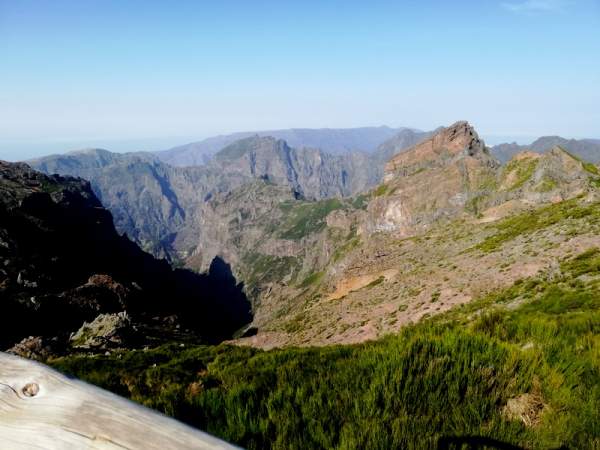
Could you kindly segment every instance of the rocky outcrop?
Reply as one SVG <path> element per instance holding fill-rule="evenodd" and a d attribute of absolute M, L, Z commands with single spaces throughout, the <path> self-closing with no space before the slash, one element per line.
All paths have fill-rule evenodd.
<path fill-rule="evenodd" d="M 403 235 L 409 235 L 421 231 L 441 219 L 454 217 L 465 211 L 474 200 L 486 193 L 487 181 L 494 178 L 499 164 L 490 155 L 486 147 L 473 128 L 466 122 L 458 122 L 451 126 L 442 129 L 432 137 L 397 155 L 388 162 L 385 168 L 384 185 L 374 191 L 374 197 L 368 208 L 368 219 L 362 226 L 363 232 L 393 232 Z"/>
<path fill-rule="evenodd" d="M 95 350 L 108 350 L 114 348 L 122 347 L 128 345 L 129 337 L 135 332 L 132 328 L 131 318 L 124 311 L 116 314 L 100 314 L 90 323 L 85 322 L 79 330 L 71 335 L 69 339 L 72 347 L 76 349 Z"/>
<path fill-rule="evenodd" d="M 599 197 L 600 173 L 597 167 L 558 147 L 544 153 L 523 152 L 502 166 L 493 158 L 473 128 L 463 121 L 395 156 L 388 166 L 387 181 L 365 195 L 342 203 L 322 216 L 324 227 L 312 227 L 317 211 L 324 209 L 323 201 L 304 205 L 302 201 L 285 200 L 256 216 L 244 214 L 235 220 L 235 231 L 223 245 L 241 250 L 242 279 L 253 281 L 259 301 L 254 325 L 259 331 L 244 342 L 268 348 L 287 344 L 304 345 L 358 342 L 378 337 L 411 323 L 481 297 L 493 287 L 504 286 L 537 273 L 560 258 L 599 245 L 596 210 Z M 232 214 L 235 210 L 226 198 L 214 207 Z M 489 244 L 497 239 L 503 244 L 495 247 Z M 287 233 L 291 224 L 295 233 Z M 518 221 L 511 220 L 523 212 Z M 249 203 L 260 203 L 258 197 Z"/>
<path fill-rule="evenodd" d="M 494 164 L 483 142 L 478 136 L 473 127 L 467 121 L 460 121 L 447 128 L 443 128 L 432 137 L 393 157 L 385 166 L 384 182 L 392 180 L 395 176 L 406 176 L 422 170 L 437 167 L 444 167 L 461 158 L 470 157 L 478 159 L 487 164 Z"/>
<path fill-rule="evenodd" d="M 517 154 L 503 167 L 494 159 L 473 128 L 466 122 L 458 122 L 450 127 L 441 129 L 437 134 L 391 159 L 386 166 L 385 183 L 376 190 L 368 208 L 368 219 L 362 226 L 363 232 L 392 232 L 404 236 L 413 235 L 423 231 L 440 220 L 452 219 L 464 215 L 479 216 L 488 209 L 512 202 L 510 207 L 503 208 L 505 214 L 529 206 L 555 202 L 574 197 L 588 191 L 600 172 L 594 164 L 587 163 L 560 147 L 556 147 L 542 154 L 530 151 Z"/>
<path fill-rule="evenodd" d="M 524 151 L 517 154 L 499 170 L 497 188 L 487 202 L 496 205 L 504 202 L 516 200 L 524 204 L 533 205 L 562 201 L 580 195 L 595 189 L 600 174 L 600 170 L 594 165 L 580 159 L 558 146 L 545 153 L 538 153 L 530 151 Z"/>
<path fill-rule="evenodd" d="M 48 340 L 38 336 L 30 336 L 25 338 L 10 348 L 5 351 L 8 353 L 13 354 L 25 358 L 44 361 L 45 360 L 54 354 L 56 350 L 55 351 L 56 342 L 48 342 Z"/>

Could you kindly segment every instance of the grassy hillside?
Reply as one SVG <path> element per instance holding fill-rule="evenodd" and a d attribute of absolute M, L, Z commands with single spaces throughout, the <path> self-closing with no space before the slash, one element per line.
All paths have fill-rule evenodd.
<path fill-rule="evenodd" d="M 451 438 L 486 437 L 527 448 L 598 448 L 600 444 L 600 321 L 600 250 L 593 248 L 577 256 L 566 259 L 550 271 L 525 280 L 473 302 L 404 329 L 397 335 L 359 345 L 265 351 L 240 347 L 183 347 L 176 345 L 149 350 L 94 357 L 68 357 L 51 363 L 57 368 L 176 417 L 247 448 L 303 449 L 308 448 L 430 448 Z"/>

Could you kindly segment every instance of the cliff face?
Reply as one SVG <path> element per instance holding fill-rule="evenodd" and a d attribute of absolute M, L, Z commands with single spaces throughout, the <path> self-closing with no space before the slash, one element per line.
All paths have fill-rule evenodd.
<path fill-rule="evenodd" d="M 298 149 L 290 147 L 285 141 L 269 137 L 254 136 L 239 141 L 227 147 L 217 154 L 209 167 L 221 173 L 239 173 L 249 178 L 261 178 L 276 184 L 290 187 L 305 198 L 315 199 L 350 196 L 369 187 L 370 175 L 367 155 L 360 153 L 351 153 L 342 156 L 329 154 L 317 149 L 308 148 Z"/>
<path fill-rule="evenodd" d="M 365 225 L 367 232 L 386 231 L 394 231 L 404 235 L 412 234 L 445 217 L 453 217 L 462 212 L 475 199 L 483 194 L 488 180 L 494 177 L 499 164 L 493 159 L 473 128 L 466 122 L 458 122 L 450 127 L 442 129 L 432 137 L 397 155 L 386 164 L 385 169 L 384 183 L 369 206 L 369 219 Z"/>
<path fill-rule="evenodd" d="M 395 156 L 389 160 L 385 167 L 384 182 L 389 181 L 398 176 L 406 176 L 425 169 L 445 167 L 457 161 L 470 157 L 485 163 L 493 164 L 493 160 L 490 156 L 483 143 L 472 126 L 467 121 L 460 121 L 447 128 L 443 128 L 432 136 L 411 148 Z"/>
<path fill-rule="evenodd" d="M 369 204 L 368 219 L 363 226 L 368 233 L 384 231 L 406 236 L 414 235 L 427 229 L 437 222 L 451 220 L 464 216 L 478 216 L 493 207 L 496 214 L 500 205 L 505 213 L 516 212 L 527 206 L 544 204 L 571 198 L 586 192 L 590 186 L 590 180 L 599 173 L 597 167 L 580 159 L 560 147 L 556 147 L 544 153 L 524 152 L 517 154 L 503 166 L 495 159 L 473 128 L 466 122 L 458 122 L 449 127 L 441 129 L 432 137 L 397 155 L 388 162 L 385 168 L 384 184 L 375 191 L 375 197 Z"/>
<path fill-rule="evenodd" d="M 226 338 L 251 319 L 249 304 L 225 266 L 218 260 L 213 261 L 209 275 L 199 275 L 183 270 L 172 270 L 166 261 L 156 259 L 116 232 L 109 212 L 103 208 L 86 181 L 67 177 L 47 176 L 32 170 L 26 165 L 0 162 L 0 295 L 5 313 L 1 317 L 0 345 L 4 349 L 31 335 L 50 342 L 56 351 L 64 351 L 70 347 L 69 336 L 80 328 L 84 322 L 92 322 L 99 314 L 114 314 L 126 312 L 137 329 L 147 331 L 138 333 L 132 328 L 132 340 L 122 345 L 139 345 L 148 340 L 165 338 L 170 334 L 186 331 L 187 336 L 212 341 Z"/>

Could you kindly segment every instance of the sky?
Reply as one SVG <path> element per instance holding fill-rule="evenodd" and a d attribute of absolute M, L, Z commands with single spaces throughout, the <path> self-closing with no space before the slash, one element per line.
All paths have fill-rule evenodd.
<path fill-rule="evenodd" d="M 526 143 L 541 135 L 600 138 L 600 0 L 357 1 L 349 0 L 260 1 L 0 0 L 0 159 L 17 160 L 84 147 L 102 147 L 117 151 L 157 150 L 227 132 L 298 127 L 408 126 L 426 130 L 468 119 L 489 143 L 510 140 Z"/>

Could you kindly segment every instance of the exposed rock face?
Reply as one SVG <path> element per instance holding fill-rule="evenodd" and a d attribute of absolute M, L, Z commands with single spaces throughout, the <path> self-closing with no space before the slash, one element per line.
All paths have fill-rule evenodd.
<path fill-rule="evenodd" d="M 507 201 L 517 201 L 524 205 L 535 205 L 562 201 L 588 192 L 595 182 L 600 172 L 593 164 L 584 162 L 560 147 L 555 147 L 546 153 L 538 153 L 527 151 L 516 154 L 498 173 L 496 191 L 490 195 L 486 204 L 494 206 Z"/>
<path fill-rule="evenodd" d="M 323 201 L 309 204 L 283 202 L 275 211 L 266 210 L 249 222 L 240 217 L 231 241 L 223 242 L 224 247 L 239 248 L 243 279 L 253 281 L 259 300 L 254 324 L 258 329 L 257 335 L 243 339 L 247 343 L 267 348 L 289 344 L 304 345 L 358 342 L 376 338 L 410 323 L 481 297 L 490 290 L 536 274 L 541 270 L 551 270 L 557 259 L 600 245 L 598 234 L 598 207 L 600 179 L 598 168 L 557 147 L 546 153 L 523 152 L 502 167 L 495 161 L 472 129 L 462 122 L 449 129 L 440 130 L 440 135 L 396 157 L 388 181 L 364 196 L 344 203 L 324 215 L 324 227 L 310 227 L 313 215 L 324 207 Z M 302 218 L 303 233 L 286 233 L 288 223 L 296 229 L 295 218 Z M 230 208 L 225 197 L 218 208 Z M 253 252 L 251 260 L 245 257 L 246 252 Z"/>
<path fill-rule="evenodd" d="M 54 349 L 40 336 L 29 336 L 5 351 L 8 353 L 27 358 L 37 360 L 45 360 L 54 353 Z"/>
<path fill-rule="evenodd" d="M 379 195 L 371 201 L 368 209 L 369 219 L 364 225 L 365 232 L 395 232 L 401 235 L 408 235 L 424 229 L 433 223 L 443 218 L 453 217 L 463 212 L 467 204 L 484 193 L 486 179 L 495 177 L 495 171 L 499 165 L 490 155 L 483 142 L 472 127 L 466 122 L 458 122 L 450 127 L 442 129 L 432 137 L 397 155 L 389 161 L 385 168 L 384 186 Z"/>
<path fill-rule="evenodd" d="M 432 137 L 392 158 L 386 166 L 385 183 L 380 190 L 382 195 L 376 195 L 368 207 L 369 219 L 363 226 L 364 232 L 393 232 L 401 236 L 413 235 L 423 231 L 440 220 L 452 219 L 465 214 L 478 215 L 487 209 L 512 201 L 510 210 L 515 211 L 528 205 L 536 205 L 559 201 L 579 195 L 589 189 L 590 177 L 595 177 L 599 170 L 593 164 L 585 163 L 559 147 L 542 154 L 531 152 L 520 152 L 502 168 L 492 156 L 473 128 L 466 122 L 458 122 L 450 127 L 442 129 Z"/>
<path fill-rule="evenodd" d="M 134 332 L 130 318 L 125 311 L 115 314 L 101 314 L 94 319 L 91 323 L 84 323 L 80 329 L 69 337 L 72 346 L 77 349 L 83 349 L 106 350 L 127 345 L 129 338 Z"/>
<path fill-rule="evenodd" d="M 385 317 L 398 311 L 398 326 L 468 301 L 489 282 L 492 273 L 483 267 L 474 269 L 470 257 L 461 255 L 489 233 L 485 227 L 505 216 L 574 197 L 594 197 L 598 183 L 597 168 L 558 148 L 543 154 L 524 152 L 501 168 L 468 122 L 459 122 L 430 136 L 404 131 L 368 157 L 389 152 L 397 154 L 386 167 L 386 183 L 356 198 L 322 199 L 353 191 L 361 166 L 374 159 L 340 159 L 317 150 L 292 148 L 279 139 L 251 136 L 228 147 L 201 168 L 173 168 L 141 156 L 124 156 L 121 162 L 112 162 L 100 169 L 107 177 L 101 182 L 111 198 L 134 229 L 136 213 L 165 225 L 160 234 L 163 245 L 170 245 L 190 267 L 232 280 L 234 276 L 244 281 L 243 289 L 254 301 L 254 327 L 258 328 L 257 345 L 354 342 L 375 337 L 390 327 Z M 85 292 L 102 286 L 108 290 L 100 302 L 103 314 L 114 314 L 124 310 L 133 313 L 127 301 L 124 308 L 111 280 L 98 280 L 82 290 L 90 275 L 108 273 L 97 269 L 86 276 L 73 290 Z M 535 272 L 546 262 L 534 255 L 510 275 L 493 274 L 500 284 Z M 135 203 L 145 195 L 169 199 L 169 205 L 178 205 L 184 214 L 173 213 L 174 228 L 169 228 L 169 209 L 161 210 L 154 201 Z M 41 281 L 23 268 L 19 286 L 30 286 Z M 437 258 L 446 258 L 461 268 L 459 273 L 438 267 Z M 114 181 L 127 176 L 132 167 L 143 176 L 129 176 L 126 192 Z M 418 242 L 422 235 L 432 240 L 439 230 L 444 243 L 424 245 Z M 89 309 L 88 323 L 96 317 L 99 309 L 91 302 L 80 301 Z M 128 292 L 137 293 L 135 286 L 109 274 Z M 164 315 L 145 329 L 166 327 Z M 455 245 L 453 228 L 462 233 Z M 582 243 L 594 238 L 588 233 Z M 572 242 L 573 249 L 584 244 Z M 401 148 L 410 141 L 411 149 Z M 457 281 L 451 286 L 446 278 Z"/>
<path fill-rule="evenodd" d="M 410 149 L 395 156 L 385 166 L 384 182 L 391 180 L 396 176 L 406 176 L 427 168 L 447 166 L 451 162 L 457 158 L 470 156 L 491 163 L 492 159 L 487 151 L 483 142 L 472 127 L 465 121 L 461 121 L 441 130 L 433 136 Z"/>
<path fill-rule="evenodd" d="M 222 173 L 238 173 L 249 178 L 261 178 L 280 185 L 290 187 L 305 198 L 316 199 L 331 197 L 344 197 L 359 192 L 369 186 L 366 159 L 366 155 L 359 153 L 353 153 L 343 156 L 332 155 L 317 149 L 304 148 L 299 150 L 291 147 L 284 141 L 269 137 L 254 136 L 236 142 L 217 153 L 210 167 Z"/>
<path fill-rule="evenodd" d="M 0 315 L 0 348 L 8 348 L 28 336 L 39 336 L 44 339 L 54 339 L 57 347 L 65 346 L 69 334 L 79 328 L 84 321 L 91 321 L 100 314 L 117 313 L 126 309 L 136 322 L 143 324 L 153 317 L 177 316 L 180 323 L 199 339 L 216 340 L 226 338 L 251 319 L 250 305 L 234 280 L 218 277 L 213 274 L 199 275 L 183 270 L 172 270 L 166 261 L 161 261 L 142 251 L 126 237 L 119 236 L 113 227 L 111 215 L 100 203 L 93 193 L 88 182 L 78 179 L 44 175 L 23 164 L 0 163 L 0 297 L 4 314 Z"/>
<path fill-rule="evenodd" d="M 380 183 L 383 179 L 383 173 L 385 166 L 393 157 L 410 148 L 431 137 L 436 132 L 422 132 L 409 129 L 405 129 L 383 143 L 373 152 L 372 159 L 378 167 L 381 167 L 381 172 L 378 176 L 377 183 Z"/>

